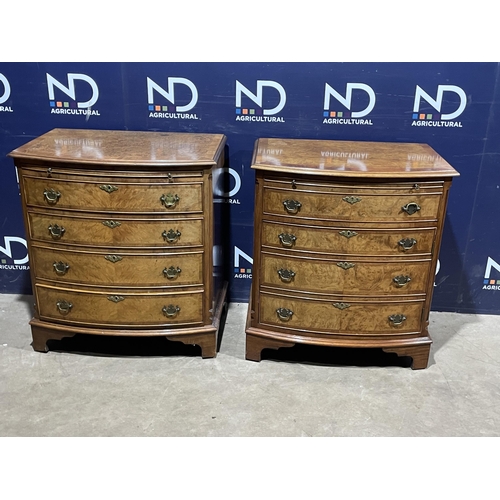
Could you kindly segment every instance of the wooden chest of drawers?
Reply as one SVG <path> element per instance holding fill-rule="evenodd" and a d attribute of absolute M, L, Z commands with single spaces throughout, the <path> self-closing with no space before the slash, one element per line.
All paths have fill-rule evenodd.
<path fill-rule="evenodd" d="M 203 357 L 215 357 L 220 317 L 225 304 L 227 284 L 219 264 L 215 265 L 213 248 L 221 249 L 220 204 L 214 203 L 213 188 L 213 172 L 223 167 L 225 135 L 55 129 L 10 153 L 18 170 L 27 237 L 36 314 L 31 323 L 34 350 L 47 351 L 47 340 L 83 333 L 99 335 L 164 336 L 171 340 L 200 345 Z"/>
<path fill-rule="evenodd" d="M 252 165 L 256 172 L 253 279 L 246 331 L 246 359 L 260 361 L 262 349 L 288 347 L 298 343 L 343 347 L 371 347 L 413 358 L 412 369 L 427 367 L 431 340 L 428 333 L 428 318 L 451 178 L 459 174 L 428 145 L 416 144 L 277 139 L 262 139 L 256 141 Z"/>

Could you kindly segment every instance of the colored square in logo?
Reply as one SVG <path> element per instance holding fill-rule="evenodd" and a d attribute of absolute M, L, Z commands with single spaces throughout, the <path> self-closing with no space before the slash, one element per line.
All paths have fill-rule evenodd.
<path fill-rule="evenodd" d="M 424 114 L 420 114 L 419 117 L 420 120 L 425 120 L 425 116 L 427 115 Z"/>
<path fill-rule="evenodd" d="M 336 113 L 335 111 L 331 111 L 330 113 L 330 117 L 336 117 Z"/>
<path fill-rule="evenodd" d="M 490 280 L 489 283 L 491 285 L 495 285 L 496 284 L 496 280 Z"/>
<path fill-rule="evenodd" d="M 58 107 L 62 107 L 62 102 L 61 101 L 57 101 L 56 106 Z"/>
<path fill-rule="evenodd" d="M 148 108 L 149 111 L 153 111 L 154 110 L 154 106 L 153 105 L 149 105 Z"/>
<path fill-rule="evenodd" d="M 257 109 L 256 112 L 257 115 L 262 115 L 263 113 L 262 109 Z"/>
<path fill-rule="evenodd" d="M 339 112 L 337 113 L 338 117 L 343 117 L 343 112 Z"/>
<path fill-rule="evenodd" d="M 248 109 L 244 108 L 245 109 L 242 109 L 243 114 L 246 115 L 248 114 Z"/>
<path fill-rule="evenodd" d="M 255 115 L 255 109 L 250 109 L 249 112 L 250 115 Z"/>
<path fill-rule="evenodd" d="M 482 282 L 486 285 L 489 284 L 489 280 L 488 279 L 484 279 L 484 282 Z"/>
<path fill-rule="evenodd" d="M 350 112 L 344 112 L 344 116 L 345 118 L 349 118 L 350 116 Z"/>
<path fill-rule="evenodd" d="M 323 114 L 324 117 L 328 117 L 329 116 L 329 112 L 328 111 L 324 111 Z"/>
<path fill-rule="evenodd" d="M 76 108 L 77 106 L 76 102 L 72 101 L 70 104 L 71 109 L 72 108 Z"/>
<path fill-rule="evenodd" d="M 2 264 L 6 264 L 7 263 L 6 259 L 2 259 L 1 262 Z"/>
<path fill-rule="evenodd" d="M 161 111 L 161 106 L 157 105 L 155 105 L 155 111 Z"/>
<path fill-rule="evenodd" d="M 240 271 L 240 273 L 245 273 L 245 269 L 243 268 L 241 268 Z"/>
<path fill-rule="evenodd" d="M 427 114 L 427 118 L 428 120 L 432 120 L 433 117 L 432 114 Z"/>
<path fill-rule="evenodd" d="M 236 114 L 239 115 L 241 114 L 241 109 L 239 108 L 236 109 Z"/>
<path fill-rule="evenodd" d="M 248 269 L 246 270 L 249 275 L 252 271 L 251 269 L 250 269 Z"/>
<path fill-rule="evenodd" d="M 50 101 L 50 105 L 51 107 L 55 107 L 55 102 L 54 101 Z"/>
<path fill-rule="evenodd" d="M 65 108 L 69 108 L 69 102 L 64 102 L 63 105 Z"/>
<path fill-rule="evenodd" d="M 415 113 L 412 115 L 412 119 L 418 119 L 418 115 L 419 114 Z"/>
<path fill-rule="evenodd" d="M 162 106 L 162 111 L 167 112 L 168 110 L 168 106 Z"/>

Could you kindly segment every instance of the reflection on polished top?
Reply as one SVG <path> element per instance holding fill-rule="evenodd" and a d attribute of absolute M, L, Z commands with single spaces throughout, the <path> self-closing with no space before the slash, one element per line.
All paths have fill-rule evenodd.
<path fill-rule="evenodd" d="M 347 141 L 294 139 L 262 138 L 257 141 L 251 168 L 270 171 L 283 171 L 296 174 L 301 173 L 339 177 L 343 176 L 347 177 L 366 176 L 366 173 L 375 178 L 404 177 L 433 177 L 456 176 L 460 174 L 427 144 Z"/>
<path fill-rule="evenodd" d="M 184 133 L 129 131 L 95 130 L 81 129 L 53 129 L 53 130 L 12 151 L 9 155 L 14 158 L 28 158 L 34 160 L 55 160 L 83 164 L 97 164 L 103 162 L 108 164 L 161 166 L 166 165 L 214 165 L 220 149 L 224 147 L 226 137 L 221 134 L 206 134 Z"/>

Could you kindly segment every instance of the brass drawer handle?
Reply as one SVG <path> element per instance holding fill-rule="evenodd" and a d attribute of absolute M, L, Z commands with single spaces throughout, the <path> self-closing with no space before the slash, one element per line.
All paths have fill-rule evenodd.
<path fill-rule="evenodd" d="M 411 202 L 402 207 L 402 210 L 406 212 L 408 215 L 412 215 L 418 211 L 422 209 L 421 208 L 417 203 L 413 202 Z"/>
<path fill-rule="evenodd" d="M 344 310 L 350 307 L 350 304 L 341 302 L 340 302 L 332 304 L 334 307 L 340 310 Z"/>
<path fill-rule="evenodd" d="M 176 279 L 181 272 L 182 271 L 180 267 L 175 268 L 174 266 L 171 266 L 167 269 L 166 267 L 163 271 L 164 276 L 168 279 Z"/>
<path fill-rule="evenodd" d="M 58 275 L 65 275 L 70 267 L 68 264 L 61 261 L 57 262 L 55 262 L 53 263 L 53 267 L 55 271 Z"/>
<path fill-rule="evenodd" d="M 339 231 L 339 234 L 349 239 L 350 238 L 358 235 L 358 233 L 354 231 L 348 230 L 342 230 L 344 231 Z"/>
<path fill-rule="evenodd" d="M 282 233 L 278 236 L 281 242 L 282 246 L 287 247 L 292 247 L 297 239 L 296 235 L 286 233 Z"/>
<path fill-rule="evenodd" d="M 160 198 L 160 200 L 165 207 L 168 208 L 172 208 L 176 206 L 176 205 L 180 200 L 179 196 L 176 194 L 172 194 L 168 193 L 170 194 L 163 194 Z"/>
<path fill-rule="evenodd" d="M 395 314 L 397 315 L 392 315 L 388 318 L 389 320 L 392 324 L 392 326 L 401 326 L 404 322 L 407 319 L 405 315 L 401 314 Z"/>
<path fill-rule="evenodd" d="M 408 284 L 411 280 L 410 276 L 405 275 L 407 276 L 400 275 L 393 278 L 393 282 L 399 287 L 402 287 Z"/>
<path fill-rule="evenodd" d="M 107 299 L 115 303 L 121 302 L 122 301 L 126 299 L 122 296 L 116 295 L 110 295 L 112 296 L 108 296 Z"/>
<path fill-rule="evenodd" d="M 337 263 L 337 266 L 345 270 L 351 269 L 351 268 L 355 267 L 355 265 L 354 263 L 344 262 L 341 262 Z"/>
<path fill-rule="evenodd" d="M 118 190 L 118 188 L 117 186 L 106 184 L 108 185 L 100 185 L 99 188 L 104 191 L 108 193 L 108 194 Z"/>
<path fill-rule="evenodd" d="M 403 251 L 411 250 L 410 249 L 417 244 L 417 240 L 416 240 L 412 238 L 404 238 L 398 242 L 399 244 L 403 249 Z"/>
<path fill-rule="evenodd" d="M 353 204 L 360 202 L 362 199 L 359 197 L 351 196 L 347 196 L 343 198 L 342 199 L 342 200 L 352 205 Z"/>
<path fill-rule="evenodd" d="M 162 309 L 163 314 L 168 317 L 171 318 L 175 317 L 180 311 L 182 309 L 178 306 L 175 306 L 171 304 L 167 306 L 164 306 Z"/>
<path fill-rule="evenodd" d="M 116 263 L 122 260 L 124 258 L 118 255 L 111 254 L 105 256 L 105 259 L 113 263 Z"/>
<path fill-rule="evenodd" d="M 72 303 L 65 300 L 59 300 L 61 301 L 57 301 L 56 305 L 59 312 L 64 315 L 69 313 L 73 306 L 73 304 Z"/>
<path fill-rule="evenodd" d="M 117 221 L 109 220 L 107 220 L 102 222 L 103 224 L 104 225 L 112 229 L 116 228 L 122 225 L 121 224 L 121 223 Z"/>
<path fill-rule="evenodd" d="M 291 318 L 293 314 L 293 311 L 285 308 L 278 308 L 276 311 L 277 314 L 279 319 L 283 321 L 289 321 Z"/>
<path fill-rule="evenodd" d="M 283 204 L 285 208 L 288 213 L 296 214 L 298 212 L 302 205 L 299 201 L 295 200 L 284 200 Z"/>
<path fill-rule="evenodd" d="M 281 280 L 288 283 L 292 281 L 292 280 L 296 274 L 294 271 L 286 269 L 279 269 L 277 272 Z"/>
<path fill-rule="evenodd" d="M 48 203 L 53 205 L 56 204 L 61 196 L 61 193 L 51 188 L 44 191 L 44 194 L 43 192 L 45 198 Z"/>
<path fill-rule="evenodd" d="M 174 229 L 170 229 L 167 233 L 167 231 L 165 231 L 161 234 L 165 241 L 169 242 L 167 243 L 172 243 L 177 242 L 181 235 L 181 232 L 177 230 L 178 231 L 174 231 Z"/>
<path fill-rule="evenodd" d="M 65 228 L 56 224 L 54 225 L 49 225 L 48 230 L 50 234 L 53 239 L 57 240 L 61 238 L 65 232 Z"/>

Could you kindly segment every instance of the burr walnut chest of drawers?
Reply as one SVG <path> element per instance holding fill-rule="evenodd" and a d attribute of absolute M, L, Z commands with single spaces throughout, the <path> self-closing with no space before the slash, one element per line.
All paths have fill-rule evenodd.
<path fill-rule="evenodd" d="M 418 144 L 272 139 L 263 138 L 256 142 L 252 164 L 256 172 L 254 256 L 252 287 L 246 330 L 246 359 L 260 361 L 262 349 L 288 347 L 298 343 L 324 346 L 378 348 L 412 358 L 412 369 L 427 368 L 431 339 L 428 333 L 428 319 L 449 189 L 452 178 L 459 174 L 428 145 Z"/>
<path fill-rule="evenodd" d="M 10 153 L 18 170 L 30 260 L 31 276 L 35 302 L 35 315 L 31 322 L 34 350 L 47 351 L 47 341 L 77 334 L 132 336 L 164 336 L 168 339 L 201 346 L 202 357 L 215 357 L 220 318 L 224 307 L 227 286 L 213 260 L 213 247 L 220 243 L 220 225 L 212 187 L 213 170 L 223 168 L 225 135 L 145 132 L 54 129 Z"/>

